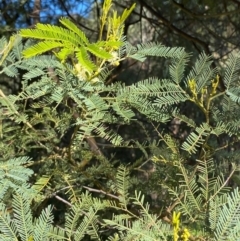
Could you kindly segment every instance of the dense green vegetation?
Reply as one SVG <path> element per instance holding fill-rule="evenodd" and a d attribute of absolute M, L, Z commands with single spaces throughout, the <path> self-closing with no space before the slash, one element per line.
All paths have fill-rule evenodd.
<path fill-rule="evenodd" d="M 230 54 L 221 69 L 212 56 L 203 52 L 199 54 L 187 52 L 185 47 L 168 47 L 157 41 L 135 44 L 131 44 L 125 37 L 125 24 L 139 6 L 134 4 L 120 12 L 114 8 L 111 0 L 106 0 L 102 6 L 99 21 L 99 31 L 96 39 L 92 39 L 86 31 L 79 27 L 69 18 L 63 17 L 59 19 L 59 24 L 45 24 L 38 22 L 34 28 L 22 28 L 15 34 L 2 37 L 0 41 L 0 78 L 2 83 L 8 81 L 11 86 L 18 85 L 15 90 L 2 85 L 0 94 L 0 239 L 28 241 L 53 240 L 170 240 L 176 241 L 199 240 L 240 240 L 240 194 L 238 188 L 239 182 L 239 103 L 240 99 L 239 82 L 240 56 L 238 52 Z M 134 61 L 144 64 L 149 61 L 155 66 L 160 63 L 163 70 L 158 76 L 149 74 L 145 79 L 121 81 L 121 75 L 114 80 L 118 67 Z"/>

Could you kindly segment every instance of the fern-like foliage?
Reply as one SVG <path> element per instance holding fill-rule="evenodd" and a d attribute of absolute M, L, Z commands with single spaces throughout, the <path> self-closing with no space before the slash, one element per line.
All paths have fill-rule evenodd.
<path fill-rule="evenodd" d="M 210 81 L 215 77 L 217 73 L 217 69 L 215 68 L 211 68 L 212 61 L 210 56 L 205 55 L 207 54 L 202 53 L 196 61 L 194 66 L 187 76 L 186 79 L 185 83 L 189 80 L 194 79 L 196 82 L 196 92 L 198 93 L 202 90 L 204 86 L 208 86 L 211 82 Z"/>
<path fill-rule="evenodd" d="M 220 221 L 225 215 L 220 213 L 220 210 L 222 210 L 223 206 L 228 205 L 228 199 L 226 198 L 231 198 L 230 188 L 228 188 L 224 176 L 220 174 L 216 175 L 216 171 L 215 169 L 213 160 L 209 159 L 203 161 L 198 161 L 198 166 L 191 170 L 187 170 L 181 162 L 176 162 L 177 167 L 179 167 L 179 172 L 181 179 L 179 180 L 180 184 L 178 188 L 172 188 L 168 186 L 165 186 L 170 193 L 171 196 L 173 197 L 174 205 L 178 211 L 182 213 L 186 218 L 189 227 L 194 227 L 195 224 L 201 225 L 204 227 L 208 228 L 208 219 L 210 216 L 210 226 L 213 231 L 220 232 L 216 231 Z M 230 175 L 230 176 L 234 173 L 234 169 Z M 221 214 L 222 216 L 220 219 Z"/>
<path fill-rule="evenodd" d="M 81 240 L 87 239 L 106 240 L 162 240 L 179 239 L 186 240 L 187 228 L 193 236 L 202 238 L 205 234 L 201 230 L 205 230 L 210 240 L 225 240 L 227 236 L 231 240 L 239 240 L 239 193 L 237 189 L 232 192 L 233 178 L 238 179 L 239 152 L 233 152 L 238 148 L 240 119 L 239 100 L 240 96 L 238 76 L 240 66 L 239 54 L 230 56 L 222 77 L 218 75 L 218 70 L 212 67 L 212 58 L 202 52 L 192 66 L 189 55 L 183 48 L 175 47 L 171 48 L 158 43 L 146 43 L 132 46 L 123 35 L 124 22 L 132 11 L 135 5 L 125 10 L 120 15 L 115 11 L 111 14 L 111 0 L 105 0 L 100 21 L 99 39 L 95 42 L 91 42 L 86 34 L 67 18 L 60 18 L 60 26 L 38 23 L 34 29 L 21 29 L 19 35 L 14 35 L 9 41 L 3 37 L 0 41 L 0 75 L 12 80 L 21 79 L 22 88 L 18 93 L 10 94 L 0 87 L 0 193 L 1 208 L 0 235 L 1 240 Z M 170 62 L 168 75 L 163 79 L 159 76 L 148 78 L 129 85 L 119 82 L 109 83 L 108 79 L 114 69 L 121 61 L 131 58 L 142 62 L 149 56 L 165 58 Z M 118 164 L 123 160 L 116 160 L 106 151 L 105 147 L 138 148 L 144 155 L 134 163 L 130 160 L 124 160 L 131 164 L 126 167 Z M 45 204 L 56 199 L 62 203 L 66 218 L 53 227 L 53 210 Z M 124 125 L 137 125 L 141 127 L 140 140 L 131 140 L 118 130 Z M 153 189 L 161 198 L 154 211 L 139 190 L 133 193 L 136 185 L 150 196 Z M 142 184 L 135 175 L 139 170 L 148 175 L 148 180 Z M 143 166 L 150 163 L 155 167 L 150 175 Z M 176 220 L 176 211 L 181 212 L 181 226 Z M 37 210 L 40 214 L 37 218 L 30 213 Z M 219 88 L 221 80 L 226 89 Z M 21 38 L 29 38 L 25 43 Z M 152 135 L 152 129 L 156 135 Z"/>
<path fill-rule="evenodd" d="M 13 203 L 13 215 L 10 215 L 5 206 L 1 203 L 0 228 L 1 226 L 0 236 L 1 240 L 5 241 L 14 240 L 34 240 L 38 241 L 49 240 L 51 227 L 53 222 L 52 208 L 50 206 L 43 210 L 39 217 L 35 220 L 33 219 L 30 207 L 30 201 L 28 197 L 24 197 L 21 193 L 14 194 Z"/>
<path fill-rule="evenodd" d="M 149 213 L 149 204 L 144 205 L 144 196 L 140 193 L 136 192 L 133 201 L 134 205 L 139 209 L 140 215 L 139 217 L 130 213 L 125 215 L 114 215 L 112 220 L 104 220 L 107 225 L 111 225 L 121 232 L 108 239 L 113 241 L 115 237 L 118 240 L 130 240 L 135 239 L 148 241 L 146 240 L 168 240 L 168 238 L 172 236 L 172 230 L 171 225 L 163 223 L 162 221 L 158 219 L 157 215 L 153 215 Z"/>
<path fill-rule="evenodd" d="M 239 204 L 240 194 L 238 188 L 237 188 L 233 190 L 233 192 L 229 195 L 228 196 L 226 202 L 222 203 L 222 205 L 219 205 L 219 200 L 213 201 L 211 201 L 210 206 L 210 223 L 216 223 L 216 226 L 214 227 L 215 235 L 215 240 L 239 240 L 240 236 L 239 219 L 239 215 L 240 209 Z"/>
<path fill-rule="evenodd" d="M 196 127 L 195 131 L 191 133 L 190 134 L 182 145 L 182 149 L 190 153 L 196 153 L 198 147 L 202 146 L 202 145 L 204 142 L 206 137 L 209 136 L 211 130 L 209 126 L 205 123 L 200 127 Z"/>
<path fill-rule="evenodd" d="M 146 58 L 146 56 L 155 56 L 169 58 L 167 57 L 174 58 L 178 58 L 176 59 L 182 58 L 183 55 L 186 55 L 185 52 L 184 48 L 179 48 L 177 47 L 173 48 L 167 47 L 159 43 L 148 43 L 144 44 L 141 44 L 134 48 L 129 46 L 128 47 L 128 48 L 130 52 L 128 53 L 129 57 L 133 58 L 139 61 L 144 61 Z"/>
<path fill-rule="evenodd" d="M 0 170 L 1 168 L 0 175 L 0 199 L 2 200 L 5 195 L 7 191 L 11 191 L 8 189 L 12 189 L 15 190 L 23 188 L 24 186 L 26 187 L 28 186 L 27 182 L 29 181 L 30 177 L 33 173 L 34 172 L 30 169 L 25 167 L 24 165 L 30 164 L 31 162 L 29 157 L 20 157 L 16 158 L 13 158 L 9 160 L 0 162 Z"/>
<path fill-rule="evenodd" d="M 128 199 L 129 183 L 129 176 L 128 178 L 129 172 L 126 167 L 120 166 L 117 173 L 117 178 L 116 176 L 118 191 L 120 195 L 120 201 L 122 205 L 126 208 L 129 201 Z"/>
<path fill-rule="evenodd" d="M 104 65 L 110 65 L 106 63 L 115 64 L 118 62 L 120 58 L 116 52 L 123 44 L 122 40 L 123 28 L 123 23 L 132 11 L 135 5 L 133 5 L 130 9 L 126 9 L 120 17 L 115 11 L 112 18 L 108 17 L 108 34 L 105 42 L 101 38 L 103 27 L 106 25 L 109 8 L 110 5 L 104 5 L 101 26 L 100 40 L 95 43 L 90 43 L 86 35 L 72 22 L 69 19 L 65 18 L 60 19 L 60 23 L 66 28 L 38 23 L 35 29 L 22 29 L 19 34 L 23 37 L 32 38 L 40 40 L 40 42 L 23 51 L 24 57 L 32 57 L 46 52 L 52 50 L 57 58 L 62 62 L 65 62 L 70 59 L 73 64 L 74 62 L 74 73 L 78 75 L 81 78 L 91 80 L 101 72 Z M 92 57 L 97 59 L 95 64 Z M 77 63 L 75 60 L 76 57 Z"/>

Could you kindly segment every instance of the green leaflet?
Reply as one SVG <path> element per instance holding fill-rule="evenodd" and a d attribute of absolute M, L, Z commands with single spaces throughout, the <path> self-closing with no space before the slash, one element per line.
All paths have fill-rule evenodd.
<path fill-rule="evenodd" d="M 90 44 L 85 48 L 89 51 L 96 56 L 104 59 L 108 59 L 112 58 L 112 55 L 106 51 L 102 50 L 101 47 L 99 47 L 94 44 Z"/>
<path fill-rule="evenodd" d="M 67 18 L 62 18 L 59 20 L 61 24 L 62 24 L 70 30 L 77 34 L 80 38 L 83 43 L 85 44 L 89 44 L 89 42 L 85 34 L 72 22 Z"/>
<path fill-rule="evenodd" d="M 23 51 L 24 58 L 25 57 L 27 58 L 32 57 L 41 54 L 53 49 L 60 47 L 64 47 L 64 44 L 60 42 L 47 41 L 43 41 Z M 60 56 L 64 59 L 65 56 Z M 69 52 L 68 53 L 69 55 Z"/>
<path fill-rule="evenodd" d="M 82 65 L 84 69 L 83 68 L 83 72 L 85 68 L 88 72 L 92 73 L 97 68 L 95 64 L 91 61 L 85 48 L 84 47 L 80 47 L 82 48 L 77 49 L 76 54 L 76 56 L 80 65 Z M 81 71 L 80 69 L 79 73 Z"/>

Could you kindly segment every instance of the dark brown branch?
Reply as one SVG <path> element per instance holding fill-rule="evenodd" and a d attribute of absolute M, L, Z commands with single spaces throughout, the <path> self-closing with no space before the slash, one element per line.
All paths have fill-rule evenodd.
<path fill-rule="evenodd" d="M 199 14 L 196 14 L 194 13 L 190 10 L 185 7 L 183 6 L 185 5 L 175 2 L 177 1 L 172 0 L 172 3 L 184 12 L 191 16 L 195 18 L 218 18 L 224 16 L 230 16 L 234 14 L 236 14 L 240 12 L 240 10 L 227 11 L 221 12 L 223 13 L 213 14 L 208 14 L 208 15 L 203 13 Z"/>
<path fill-rule="evenodd" d="M 32 24 L 35 25 L 40 22 L 40 18 L 41 4 L 41 0 L 35 0 L 34 3 L 33 12 L 31 14 L 32 20 L 33 18 Z"/>
<path fill-rule="evenodd" d="M 205 51 L 209 54 L 210 54 L 209 48 L 207 43 L 203 42 L 203 41 L 188 34 L 179 29 L 170 22 L 165 18 L 158 12 L 155 10 L 150 6 L 143 0 L 139 0 L 140 3 L 150 12 L 162 22 L 165 26 L 178 34 L 184 38 L 188 40 L 197 44 L 201 45 Z"/>
<path fill-rule="evenodd" d="M 63 0 L 59 0 L 59 1 L 67 15 L 74 23 L 83 28 L 92 32 L 96 32 L 96 31 L 88 27 L 83 24 L 82 25 L 79 21 L 75 21 L 77 20 L 69 13 L 68 9 L 64 3 L 64 2 Z"/>

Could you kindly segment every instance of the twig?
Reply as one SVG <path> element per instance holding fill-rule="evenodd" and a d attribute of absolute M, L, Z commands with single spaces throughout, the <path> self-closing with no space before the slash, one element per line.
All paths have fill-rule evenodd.
<path fill-rule="evenodd" d="M 106 192 L 105 191 L 92 188 L 85 186 L 82 187 L 85 188 L 87 190 L 91 192 L 100 193 L 104 194 L 105 195 L 113 198 L 118 200 L 121 199 L 117 196 Z"/>
<path fill-rule="evenodd" d="M 72 204 L 59 196 L 55 194 L 53 196 L 60 201 L 66 204 L 71 207 L 72 207 Z"/>

